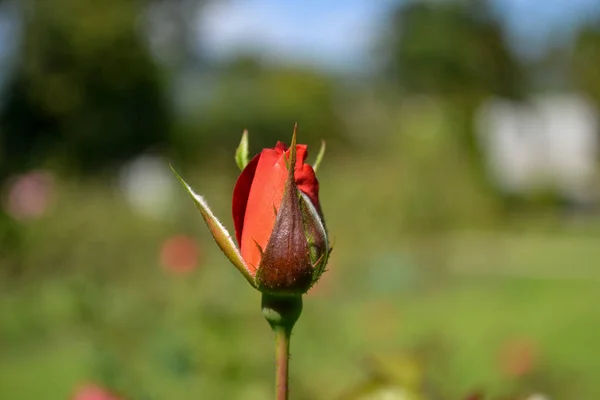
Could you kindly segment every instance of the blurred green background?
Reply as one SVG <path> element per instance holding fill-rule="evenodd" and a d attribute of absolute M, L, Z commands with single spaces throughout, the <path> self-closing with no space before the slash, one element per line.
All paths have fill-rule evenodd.
<path fill-rule="evenodd" d="M 328 151 L 319 171 L 322 207 L 335 248 L 325 276 L 305 298 L 304 312 L 292 337 L 292 399 L 463 399 L 480 392 L 493 399 L 600 399 L 599 245 L 597 137 L 600 102 L 600 9 L 594 1 L 520 2 L 516 0 L 412 1 L 136 0 L 0 0 L 0 399 L 70 399 L 85 384 L 99 385 L 126 399 L 267 399 L 272 397 L 273 353 L 271 332 L 260 312 L 260 298 L 219 252 L 197 212 L 168 169 L 171 161 L 231 230 L 230 197 L 238 174 L 232 157 L 243 130 L 249 129 L 251 154 L 290 138 L 293 124 L 299 122 L 299 142 L 307 143 L 313 160 L 323 138 Z M 519 141 L 535 132 L 539 141 Z"/>

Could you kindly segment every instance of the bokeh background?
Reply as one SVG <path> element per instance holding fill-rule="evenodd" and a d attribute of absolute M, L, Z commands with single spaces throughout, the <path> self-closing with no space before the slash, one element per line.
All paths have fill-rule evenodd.
<path fill-rule="evenodd" d="M 299 140 L 308 144 L 313 158 L 323 138 L 328 151 L 319 171 L 322 205 L 335 247 L 327 272 L 305 299 L 305 309 L 292 341 L 292 398 L 297 399 L 462 399 L 484 393 L 487 399 L 600 399 L 600 319 L 600 239 L 598 157 L 600 94 L 600 5 L 596 0 L 328 1 L 226 0 L 0 0 L 0 398 L 10 400 L 90 398 L 102 388 L 123 399 L 271 399 L 273 356 L 271 331 L 259 311 L 260 298 L 219 252 L 198 213 L 167 167 L 171 161 L 231 230 L 230 197 L 238 173 L 232 156 L 244 129 L 249 129 L 251 154 L 290 138 L 294 122 L 299 122 Z"/>

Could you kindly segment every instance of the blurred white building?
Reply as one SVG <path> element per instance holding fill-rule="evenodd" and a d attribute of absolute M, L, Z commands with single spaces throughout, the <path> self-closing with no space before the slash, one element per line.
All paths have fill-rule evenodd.
<path fill-rule="evenodd" d="M 575 95 L 549 95 L 531 98 L 527 103 L 518 103 L 500 99 L 492 99 L 485 103 L 478 111 L 475 122 L 476 133 L 487 164 L 489 176 L 499 189 L 509 194 L 522 195 L 541 189 L 554 189 L 566 200 L 579 204 L 586 204 L 596 200 L 596 180 L 598 153 L 599 118 L 591 104 L 585 98 Z"/>

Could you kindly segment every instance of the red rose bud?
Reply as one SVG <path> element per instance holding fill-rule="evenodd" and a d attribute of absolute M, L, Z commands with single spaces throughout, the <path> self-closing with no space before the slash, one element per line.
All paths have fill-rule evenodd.
<path fill-rule="evenodd" d="M 209 210 L 203 198 L 195 194 L 189 186 L 178 176 L 182 183 L 194 200 L 219 246 L 230 260 L 255 288 L 264 293 L 286 295 L 304 294 L 318 279 L 324 270 L 330 251 L 328 239 L 320 207 L 318 195 L 319 186 L 314 172 L 323 156 L 323 147 L 314 168 L 305 162 L 307 155 L 307 145 L 296 145 L 296 130 L 295 128 L 290 148 L 279 142 L 274 149 L 265 149 L 251 160 L 247 162 L 247 133 L 243 136 L 241 145 L 236 154 L 236 161 L 243 170 L 234 189 L 232 209 L 238 248 L 234 244 L 230 235 Z"/>
<path fill-rule="evenodd" d="M 274 149 L 265 149 L 247 165 L 238 179 L 233 195 L 233 214 L 237 239 L 240 246 L 242 256 L 255 276 L 258 289 L 268 293 L 305 293 L 321 274 L 325 265 L 329 251 L 327 237 L 320 211 L 318 196 L 318 183 L 313 168 L 305 162 L 307 154 L 306 145 L 296 145 L 294 132 L 291 149 L 286 149 L 284 143 L 278 143 Z"/>

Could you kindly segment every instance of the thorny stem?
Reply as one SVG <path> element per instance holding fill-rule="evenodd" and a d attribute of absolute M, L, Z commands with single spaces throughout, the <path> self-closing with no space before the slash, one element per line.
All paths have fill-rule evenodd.
<path fill-rule="evenodd" d="M 275 388 L 276 400 L 287 400 L 289 391 L 288 376 L 289 378 L 289 358 L 290 338 L 292 330 L 302 311 L 302 300 L 301 296 L 274 296 L 263 293 L 262 304 L 262 308 L 263 314 L 269 323 L 275 335 Z"/>

